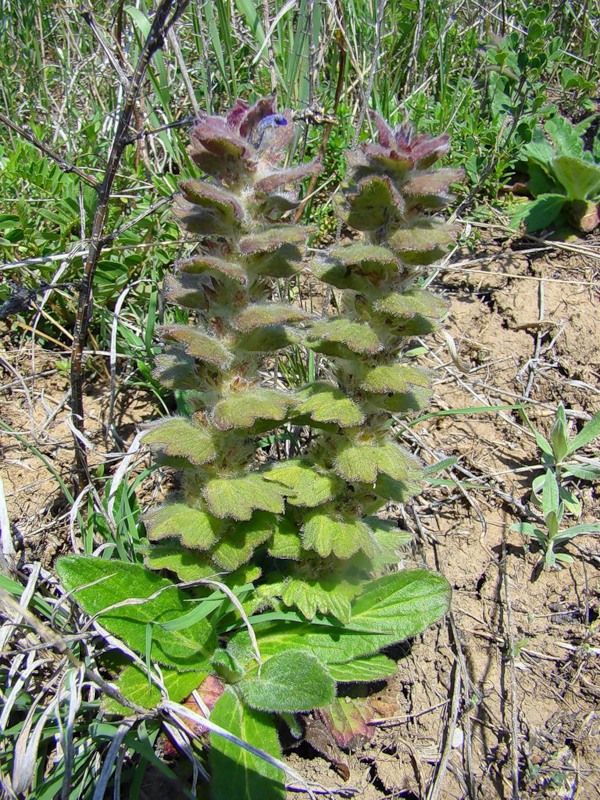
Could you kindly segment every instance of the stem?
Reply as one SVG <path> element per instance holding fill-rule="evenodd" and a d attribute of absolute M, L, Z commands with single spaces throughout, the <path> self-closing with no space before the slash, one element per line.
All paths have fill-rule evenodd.
<path fill-rule="evenodd" d="M 128 143 L 128 130 L 142 82 L 152 57 L 164 44 L 166 34 L 188 5 L 189 0 L 162 0 L 157 10 L 148 35 L 141 52 L 133 75 L 126 90 L 123 108 L 120 114 L 103 179 L 97 188 L 97 198 L 88 253 L 84 266 L 80 285 L 78 307 L 74 328 L 74 337 L 71 358 L 71 410 L 74 429 L 80 436 L 74 435 L 75 459 L 75 482 L 80 488 L 89 478 L 87 455 L 82 438 L 84 431 L 83 387 L 84 379 L 82 367 L 84 349 L 86 344 L 92 311 L 93 293 L 93 279 L 104 244 L 103 233 L 107 217 L 111 191 L 123 153 Z"/>

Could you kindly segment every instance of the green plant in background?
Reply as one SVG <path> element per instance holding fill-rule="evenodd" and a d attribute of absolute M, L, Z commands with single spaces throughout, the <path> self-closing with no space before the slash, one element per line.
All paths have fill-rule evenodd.
<path fill-rule="evenodd" d="M 339 314 L 316 320 L 296 304 L 269 301 L 272 281 L 300 274 L 308 228 L 283 221 L 299 200 L 291 186 L 320 168 L 315 162 L 281 170 L 279 163 L 294 134 L 290 112 L 277 113 L 272 97 L 249 107 L 239 100 L 226 117 L 203 116 L 192 132 L 191 157 L 213 180 L 185 180 L 175 210 L 186 229 L 203 238 L 195 254 L 179 263 L 179 273 L 165 282 L 170 300 L 197 311 L 197 326 L 170 325 L 162 330 L 166 348 L 158 358 L 156 375 L 169 388 L 186 389 L 193 416 L 169 418 L 153 425 L 145 437 L 164 463 L 181 469 L 181 491 L 145 516 L 150 544 L 145 553 L 145 565 L 80 557 L 61 558 L 56 568 L 83 608 L 150 663 L 160 663 L 162 691 L 174 702 L 183 699 L 210 674 L 218 677 L 220 692 L 210 721 L 275 755 L 279 753 L 274 715 L 281 715 L 296 733 L 294 713 L 335 705 L 336 682 L 381 680 L 395 672 L 394 662 L 377 651 L 421 631 L 447 611 L 450 587 L 442 577 L 422 569 L 387 572 L 407 538 L 394 524 L 375 515 L 391 501 L 405 502 L 420 488 L 421 466 L 390 435 L 390 415 L 422 408 L 430 396 L 430 376 L 404 355 L 411 337 L 434 331 L 446 309 L 445 301 L 417 285 L 420 277 L 452 241 L 452 230 L 433 213 L 449 201 L 449 185 L 462 177 L 458 170 L 432 168 L 449 147 L 449 137 L 415 136 L 406 124 L 393 131 L 375 114 L 378 144 L 366 142 L 347 156 L 351 173 L 335 205 L 343 221 L 362 238 L 333 248 L 310 265 L 314 276 L 341 291 Z M 212 733 L 210 753 L 213 795 L 217 798 L 283 797 L 283 786 L 278 769 Z M 274 357 L 301 343 L 328 361 L 323 378 L 294 391 L 262 376 Z M 122 692 L 142 705 L 155 706 L 162 693 L 139 666 L 131 663 L 117 679 Z M 311 435 L 295 435 L 286 459 L 265 461 L 259 450 L 265 434 L 289 437 L 290 425 Z M 167 571 L 196 588 L 181 588 L 156 572 Z"/>
<path fill-rule="evenodd" d="M 564 563 L 571 563 L 574 559 L 569 553 L 556 551 L 578 535 L 600 532 L 600 525 L 589 523 L 581 523 L 565 529 L 560 528 L 565 512 L 565 503 L 560 500 L 560 489 L 556 476 L 552 470 L 547 470 L 543 477 L 543 481 L 540 502 L 545 524 L 545 529 L 535 524 L 527 522 L 513 523 L 511 529 L 535 540 L 541 547 L 544 554 L 544 564 L 549 567 L 555 566 L 557 561 Z"/>
<path fill-rule="evenodd" d="M 556 549 L 580 534 L 600 532 L 600 525 L 583 523 L 561 530 L 560 525 L 566 512 L 580 518 L 582 511 L 581 504 L 575 491 L 569 486 L 573 478 L 591 481 L 600 478 L 600 459 L 581 456 L 576 453 L 600 436 L 600 411 L 585 424 L 579 433 L 571 438 L 569 434 L 564 406 L 560 403 L 557 409 L 555 421 L 548 440 L 535 429 L 525 414 L 521 412 L 534 435 L 542 456 L 543 473 L 537 476 L 532 483 L 531 501 L 543 514 L 545 529 L 530 522 L 514 523 L 511 528 L 537 541 L 544 550 L 546 566 L 554 566 L 557 560 L 567 564 L 573 561 L 572 555 L 562 552 L 556 552 Z"/>
<path fill-rule="evenodd" d="M 522 412 L 528 426 L 534 434 L 536 442 L 541 452 L 542 460 L 541 465 L 544 469 L 544 473 L 535 478 L 532 484 L 532 501 L 541 508 L 540 500 L 545 480 L 545 473 L 550 470 L 555 476 L 559 489 L 560 498 L 569 512 L 577 516 L 581 515 L 581 506 L 574 493 L 567 488 L 566 481 L 573 478 L 590 481 L 597 480 L 600 476 L 600 459 L 577 455 L 577 451 L 585 447 L 600 436 L 600 411 L 585 424 L 579 433 L 573 437 L 569 436 L 564 406 L 561 402 L 557 408 L 555 420 L 549 440 L 533 427 L 526 415 Z"/>
<path fill-rule="evenodd" d="M 574 227 L 583 232 L 592 232 L 600 223 L 600 137 L 596 134 L 591 151 L 585 149 L 582 137 L 595 118 L 591 116 L 576 126 L 561 116 L 556 116 L 547 121 L 543 129 L 539 126 L 535 128 L 532 141 L 522 151 L 527 160 L 529 179 L 528 188 L 535 199 L 523 205 L 514 216 L 511 225 L 516 226 L 524 221 L 528 231 L 533 232 L 549 226 L 556 222 L 561 216 Z"/>

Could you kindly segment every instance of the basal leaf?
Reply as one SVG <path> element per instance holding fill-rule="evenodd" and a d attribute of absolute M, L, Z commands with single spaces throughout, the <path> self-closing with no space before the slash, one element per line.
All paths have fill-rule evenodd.
<path fill-rule="evenodd" d="M 535 200 L 520 205 L 511 220 L 510 226 L 517 229 L 521 221 L 525 223 L 528 232 L 534 232 L 549 227 L 557 219 L 568 200 L 567 196 L 560 194 L 544 194 L 538 196 Z"/>
<path fill-rule="evenodd" d="M 303 552 L 301 537 L 296 528 L 289 520 L 284 518 L 279 520 L 268 549 L 269 554 L 274 558 L 290 560 L 300 560 Z"/>
<path fill-rule="evenodd" d="M 337 515 L 330 509 L 325 509 L 313 512 L 307 516 L 302 533 L 303 546 L 307 549 L 316 551 L 323 557 L 327 557 L 332 553 L 342 559 L 348 558 L 361 550 L 370 557 L 375 553 L 375 547 L 371 531 L 367 525 L 359 519 Z"/>
<path fill-rule="evenodd" d="M 280 770 L 258 757 L 216 734 L 210 733 L 211 795 L 216 800 L 285 800 L 284 775 Z M 274 722 L 270 715 L 251 708 L 243 703 L 233 688 L 229 687 L 218 700 L 211 714 L 211 721 L 250 744 L 280 759 L 281 751 Z"/>
<path fill-rule="evenodd" d="M 159 624 L 181 616 L 189 610 L 188 597 L 170 581 L 136 564 L 90 557 L 70 556 L 61 558 L 57 563 L 57 569 L 66 590 L 73 593 L 75 598 L 89 615 L 99 615 L 100 623 L 138 652 L 145 655 L 147 646 L 146 627 L 152 625 L 152 645 L 150 657 L 158 662 L 189 669 L 202 669 L 206 666 L 216 646 L 216 638 L 211 626 L 205 619 L 183 630 L 166 632 Z M 141 604 L 126 604 L 105 613 L 101 613 L 116 603 L 152 597 Z"/>
<path fill-rule="evenodd" d="M 561 184 L 565 189 L 570 200 L 600 199 L 600 166 L 586 162 L 578 158 L 563 155 L 554 159 L 551 163 L 552 170 Z"/>
<path fill-rule="evenodd" d="M 178 538 L 185 547 L 207 550 L 215 542 L 223 526 L 221 520 L 216 519 L 204 511 L 190 506 L 181 502 L 174 502 L 160 507 L 145 514 L 143 519 L 148 529 L 148 536 L 151 541 L 157 541 L 167 538 Z"/>
<path fill-rule="evenodd" d="M 263 473 L 265 480 L 276 482 L 286 488 L 280 491 L 286 496 L 288 504 L 299 506 L 314 507 L 330 500 L 341 490 L 342 484 L 336 476 L 319 473 L 310 461 L 301 459 L 290 459 L 270 466 Z"/>
<path fill-rule="evenodd" d="M 302 400 L 296 411 L 300 415 L 308 415 L 316 422 L 334 423 L 342 427 L 352 427 L 362 424 L 364 415 L 359 406 L 334 385 L 322 382 L 316 382 L 298 391 L 298 397 Z"/>
<path fill-rule="evenodd" d="M 325 664 L 344 663 L 353 659 L 375 653 L 380 649 L 395 642 L 392 634 L 367 634 L 350 630 L 339 622 L 335 625 L 324 625 L 307 622 L 274 621 L 254 624 L 262 657 L 266 658 L 282 651 L 293 648 L 306 650 L 312 653 Z M 251 644 L 246 632 L 241 631 L 233 636 L 227 648 L 243 663 L 247 663 L 252 657 Z"/>
<path fill-rule="evenodd" d="M 250 707 L 273 712 L 301 712 L 324 706 L 331 702 L 335 696 L 335 682 L 327 670 L 315 656 L 304 651 L 291 649 L 274 655 L 263 664 L 258 677 L 248 677 L 238 685 L 245 701 Z"/>
<path fill-rule="evenodd" d="M 393 716 L 397 711 L 397 706 L 390 703 L 385 704 L 374 695 L 364 697 L 340 697 L 335 699 L 332 704 L 321 712 L 325 720 L 333 738 L 340 748 L 356 748 L 362 743 L 373 738 L 378 728 L 369 723 L 382 716 Z"/>
<path fill-rule="evenodd" d="M 144 437 L 144 441 L 151 445 L 157 445 L 166 456 L 183 459 L 195 465 L 200 465 L 213 461 L 217 454 L 216 449 L 210 434 L 187 419 L 179 417 L 174 417 L 154 423 Z"/>
<path fill-rule="evenodd" d="M 204 495 L 211 513 L 220 518 L 230 517 L 239 520 L 250 520 L 254 510 L 268 511 L 277 514 L 283 513 L 285 505 L 281 488 L 273 483 L 267 481 L 260 473 L 248 473 L 242 476 L 227 478 L 212 478 L 207 481 L 204 490 Z"/>
<path fill-rule="evenodd" d="M 397 665 L 393 660 L 383 655 L 374 655 L 367 657 L 358 659 L 342 664 L 333 664 L 329 666 L 329 672 L 336 681 L 341 682 L 374 682 L 384 680 L 395 675 L 397 671 Z"/>
<path fill-rule="evenodd" d="M 130 664 L 123 669 L 114 683 L 124 696 L 132 702 L 144 708 L 155 708 L 162 698 L 161 691 L 155 683 L 150 681 L 145 670 L 137 664 Z M 197 689 L 207 676 L 208 672 L 204 671 L 183 672 L 163 666 L 161 670 L 163 682 L 168 694 L 168 698 L 174 702 L 180 702 Z M 106 695 L 102 700 L 101 707 L 105 714 L 131 715 L 131 710 Z"/>
<path fill-rule="evenodd" d="M 216 427 L 222 430 L 228 430 L 234 428 L 249 428 L 259 419 L 270 420 L 281 422 L 286 418 L 289 409 L 294 407 L 297 402 L 293 395 L 275 390 L 255 387 L 250 389 L 226 395 L 215 405 L 213 413 L 213 420 Z"/>
<path fill-rule="evenodd" d="M 428 571 L 418 570 L 404 570 L 375 580 L 366 585 L 361 595 L 353 603 L 351 620 L 349 625 L 353 630 L 375 631 L 388 632 L 401 641 L 420 632 L 447 612 L 449 606 L 451 591 L 450 586 L 443 576 Z"/>

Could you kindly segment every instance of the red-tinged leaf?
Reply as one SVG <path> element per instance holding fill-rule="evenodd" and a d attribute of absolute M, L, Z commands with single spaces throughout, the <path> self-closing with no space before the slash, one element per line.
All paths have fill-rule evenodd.
<path fill-rule="evenodd" d="M 328 706 L 320 711 L 335 740 L 340 747 L 354 749 L 365 741 L 374 738 L 377 728 L 369 723 L 378 718 L 392 717 L 398 713 L 398 706 L 388 701 L 384 701 L 376 696 L 368 697 L 338 697 Z"/>
<path fill-rule="evenodd" d="M 278 224 L 280 225 L 272 225 L 260 232 L 243 237 L 239 242 L 239 251 L 245 255 L 251 255 L 272 252 L 282 245 L 286 244 L 299 245 L 303 245 L 311 234 L 315 232 L 314 227 Z"/>
<path fill-rule="evenodd" d="M 219 277 L 223 276 L 243 285 L 247 284 L 247 277 L 245 269 L 241 266 L 233 261 L 203 255 L 197 256 L 177 262 L 176 266 L 182 272 L 191 275 L 202 274 L 206 273 L 213 274 Z"/>
<path fill-rule="evenodd" d="M 296 182 L 309 175 L 318 175 L 322 170 L 322 166 L 316 160 L 310 163 L 287 169 L 274 172 L 258 181 L 255 185 L 255 190 L 266 194 L 270 193 L 279 188 Z"/>

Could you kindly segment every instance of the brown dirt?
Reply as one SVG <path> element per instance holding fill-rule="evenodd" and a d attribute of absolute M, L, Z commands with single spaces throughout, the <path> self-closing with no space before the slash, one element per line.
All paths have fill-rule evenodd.
<path fill-rule="evenodd" d="M 598 619 L 600 581 L 597 539 L 581 536 L 569 546 L 576 562 L 562 569 L 539 570 L 539 552 L 508 526 L 527 517 L 529 486 L 540 458 L 533 436 L 510 405 L 528 399 L 527 416 L 547 437 L 558 401 L 564 402 L 573 432 L 600 408 L 600 345 L 597 272 L 600 262 L 598 243 L 587 237 L 584 253 L 554 248 L 524 251 L 519 244 L 488 239 L 473 251 L 454 254 L 456 268 L 440 273 L 439 281 L 452 302 L 449 331 L 457 350 L 458 361 L 441 335 L 428 342 L 426 361 L 438 374 L 434 410 L 503 405 L 501 411 L 429 418 L 406 434 L 427 464 L 455 455 L 459 463 L 443 477 L 456 483 L 428 487 L 409 510 L 391 510 L 415 532 L 415 544 L 404 565 L 426 565 L 443 573 L 454 588 L 451 616 L 403 648 L 396 678 L 376 696 L 395 719 L 375 725 L 372 739 L 359 741 L 353 751 L 333 753 L 328 761 L 306 744 L 288 756 L 289 763 L 306 778 L 328 788 L 334 796 L 430 798 L 513 798 L 512 772 L 519 771 L 521 798 L 596 798 L 600 796 L 600 685 Z M 56 368 L 56 355 L 36 349 L 33 369 L 30 351 L 13 349 L 8 338 L 1 352 L 3 420 L 41 452 L 68 484 L 73 451 L 66 419 L 67 376 Z M 56 480 L 14 434 L 1 432 L 2 475 L 15 541 L 29 559 L 50 567 L 57 554 L 71 549 L 67 505 L 59 499 Z M 94 463 L 121 458 L 107 433 L 108 393 L 100 391 L 87 399 Z M 154 413 L 146 397 L 123 394 L 118 423 L 121 435 L 130 443 L 139 424 Z M 577 489 L 586 522 L 600 518 L 597 487 L 580 482 Z M 336 772 L 330 761 L 346 765 Z M 585 454 L 597 455 L 592 443 Z"/>

